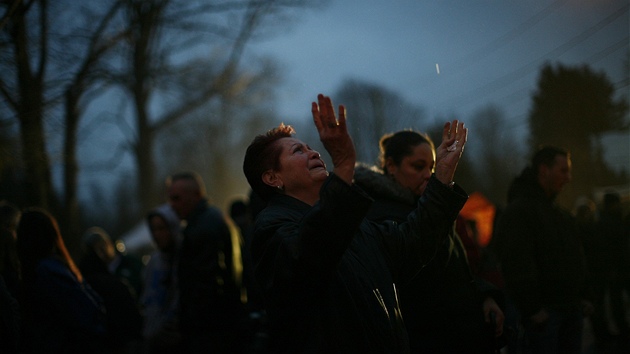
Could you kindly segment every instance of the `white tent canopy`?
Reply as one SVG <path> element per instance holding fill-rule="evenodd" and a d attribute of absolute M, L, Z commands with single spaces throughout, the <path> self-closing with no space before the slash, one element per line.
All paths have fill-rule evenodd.
<path fill-rule="evenodd" d="M 150 253 L 156 249 L 147 224 L 145 220 L 142 220 L 131 229 L 125 233 L 120 237 L 120 241 L 124 244 L 124 252 L 142 256 Z"/>

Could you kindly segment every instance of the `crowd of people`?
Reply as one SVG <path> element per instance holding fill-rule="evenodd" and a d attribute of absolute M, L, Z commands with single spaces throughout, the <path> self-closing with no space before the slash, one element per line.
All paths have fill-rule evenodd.
<path fill-rule="evenodd" d="M 96 353 L 111 354 L 179 353 L 254 353 L 261 345 L 254 339 L 263 318 L 248 320 L 253 311 L 248 311 L 246 288 L 243 284 L 242 238 L 240 229 L 217 208 L 209 204 L 202 179 L 195 172 L 176 173 L 168 178 L 166 202 L 147 212 L 146 219 L 156 249 L 146 265 L 137 257 L 119 252 L 109 234 L 102 227 L 91 227 L 85 231 L 82 239 L 83 253 L 76 262 L 68 251 L 55 218 L 49 211 L 39 208 L 21 209 L 6 201 L 2 201 L 2 244 L 0 255 L 0 352 L 5 353 Z"/>
<path fill-rule="evenodd" d="M 630 349 L 628 320 L 623 303 L 630 290 L 630 232 L 618 194 L 606 193 L 600 211 L 593 204 L 583 205 L 572 215 L 553 202 L 571 178 L 570 152 L 557 147 L 542 147 L 510 187 L 507 206 L 497 218 L 494 236 L 487 250 L 496 260 L 501 283 L 487 281 L 477 270 L 479 255 L 468 222 L 458 214 L 469 196 L 455 181 L 455 173 L 468 139 L 468 130 L 460 120 L 445 122 L 439 146 L 425 134 L 409 129 L 384 135 L 379 142 L 380 158 L 376 165 L 358 162 L 343 106 L 334 107 L 330 98 L 320 94 L 311 107 L 315 128 L 333 163 L 329 170 L 319 153 L 297 138 L 293 127 L 282 124 L 253 138 L 244 157 L 243 170 L 251 189 L 249 202 L 233 202 L 228 216 L 209 202 L 203 179 L 194 172 L 174 173 L 166 181 L 165 203 L 149 211 L 145 219 L 156 247 L 147 264 L 117 250 L 111 237 L 102 227 L 91 227 L 83 233 L 83 254 L 76 263 L 67 250 L 54 215 L 40 208 L 18 208 L 6 201 L 0 204 L 2 219 L 0 251 L 0 353 L 10 353 L 434 353 L 582 353 L 584 318 L 590 316 L 595 336 L 594 354 Z"/>

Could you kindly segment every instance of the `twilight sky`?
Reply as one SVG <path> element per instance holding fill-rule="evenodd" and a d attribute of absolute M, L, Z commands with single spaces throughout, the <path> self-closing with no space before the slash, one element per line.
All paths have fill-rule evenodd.
<path fill-rule="evenodd" d="M 253 42 L 247 49 L 249 54 L 269 56 L 278 61 L 283 69 L 284 80 L 276 113 L 278 120 L 291 124 L 297 120 L 310 120 L 310 104 L 318 93 L 333 95 L 344 80 L 351 78 L 379 85 L 397 93 L 407 101 L 424 109 L 429 118 L 436 119 L 453 115 L 468 123 L 474 112 L 490 104 L 498 106 L 513 123 L 512 127 L 523 137 L 527 131 L 527 111 L 530 105 L 530 95 L 535 89 L 540 67 L 546 62 L 579 65 L 587 64 L 598 72 L 604 71 L 617 88 L 617 94 L 629 96 L 628 69 L 623 66 L 630 47 L 629 0 L 328 0 L 328 5 L 320 9 L 303 11 L 287 30 L 264 41 Z M 610 135 L 604 142 L 608 161 L 614 169 L 630 168 L 630 133 Z M 83 191 L 94 183 L 102 184 L 133 176 L 131 154 L 124 154 L 119 166 L 106 173 L 82 173 L 80 182 Z M 81 161 L 93 161 L 94 149 L 82 149 Z M 99 142 L 94 148 L 102 147 L 105 142 Z M 87 138 L 94 140 L 95 135 L 91 133 Z M 349 119 L 356 118 L 348 111 Z M 474 125 L 471 129 L 471 148 Z"/>
<path fill-rule="evenodd" d="M 285 33 L 279 33 L 266 41 L 257 41 L 247 48 L 249 54 L 270 56 L 278 60 L 283 70 L 284 80 L 276 113 L 280 121 L 310 120 L 310 104 L 319 92 L 332 95 L 345 79 L 352 78 L 382 86 L 424 109 L 430 119 L 454 115 L 467 122 L 476 110 L 491 104 L 500 107 L 513 122 L 513 127 L 524 136 L 531 93 L 535 90 L 539 69 L 545 62 L 579 65 L 587 64 L 596 71 L 604 71 L 616 86 L 618 95 L 629 95 L 628 68 L 623 67 L 629 48 L 629 0 L 329 0 L 329 5 L 321 9 L 304 11 Z M 627 132 L 606 138 L 607 155 L 612 166 L 618 168 L 630 166 L 630 137 Z M 108 178 L 118 178 L 112 173 Z M 87 180 L 95 176 L 83 176 Z"/>
<path fill-rule="evenodd" d="M 431 118 L 453 114 L 465 121 L 477 110 L 491 103 L 500 107 L 523 134 L 526 130 L 526 116 L 530 103 L 530 95 L 535 90 L 539 69 L 544 62 L 578 65 L 587 64 L 596 71 L 605 71 L 610 81 L 616 85 L 618 94 L 628 95 L 628 72 L 623 63 L 629 49 L 628 0 L 534 0 L 522 1 L 508 0 L 332 0 L 325 9 L 305 11 L 286 33 L 255 44 L 250 50 L 275 57 L 282 63 L 286 80 L 277 113 L 283 120 L 310 119 L 310 103 L 319 92 L 333 95 L 345 78 L 354 78 L 380 85 L 399 94 L 407 100 L 424 108 Z M 614 165 L 630 164 L 630 138 L 625 134 L 614 138 L 614 145 L 625 144 L 622 154 L 614 157 Z"/>

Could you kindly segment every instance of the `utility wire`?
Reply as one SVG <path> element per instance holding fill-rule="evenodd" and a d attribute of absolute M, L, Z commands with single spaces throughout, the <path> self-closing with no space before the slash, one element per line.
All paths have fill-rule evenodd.
<path fill-rule="evenodd" d="M 473 64 L 488 56 L 494 52 L 500 49 L 528 31 L 548 16 L 568 2 L 567 0 L 558 0 L 538 12 L 517 26 L 500 37 L 490 42 L 476 50 L 453 62 L 448 64 L 450 74 L 457 74 L 468 68 Z M 413 79 L 414 82 L 427 82 L 433 80 L 435 75 L 427 75 L 419 80 Z"/>
<path fill-rule="evenodd" d="M 592 64 L 596 63 L 604 59 L 611 54 L 622 48 L 627 48 L 629 43 L 630 37 L 626 36 L 626 37 L 620 40 L 612 45 L 597 53 L 593 55 L 586 60 L 587 63 Z M 526 87 L 528 88 L 521 88 L 496 101 L 503 102 L 507 102 L 513 104 L 517 103 L 525 99 L 529 98 L 529 95 L 525 93 L 532 88 Z M 628 83 L 628 78 L 614 84 L 616 91 L 624 87 L 619 85 L 625 83 L 626 87 Z"/>
<path fill-rule="evenodd" d="M 595 25 L 576 36 L 572 38 L 567 42 L 558 47 L 535 60 L 521 67 L 480 87 L 479 87 L 448 101 L 459 101 L 459 106 L 464 106 L 476 101 L 482 96 L 492 93 L 508 85 L 534 71 L 537 71 L 539 64 L 548 58 L 556 58 L 568 51 L 598 32 L 623 15 L 627 13 L 629 5 L 625 5 L 617 10 Z"/>
<path fill-rule="evenodd" d="M 456 73 L 462 70 L 470 67 L 470 65 L 475 63 L 511 42 L 517 37 L 522 35 L 528 31 L 552 13 L 563 6 L 568 0 L 558 0 L 538 12 L 524 22 L 502 36 L 481 47 L 473 52 L 451 64 L 453 67 L 452 73 Z"/>
<path fill-rule="evenodd" d="M 627 47 L 630 37 L 627 36 L 616 43 L 593 55 L 586 60 L 591 64 L 596 63 L 605 58 L 609 55 L 618 50 Z M 529 99 L 530 95 L 525 93 L 531 88 L 521 88 L 497 101 L 506 102 L 513 104 L 515 104 L 525 99 Z M 627 75 L 625 78 L 613 84 L 616 92 L 628 86 L 630 81 Z M 523 113 L 516 116 L 511 117 L 509 121 L 520 121 L 526 118 L 526 114 Z"/>

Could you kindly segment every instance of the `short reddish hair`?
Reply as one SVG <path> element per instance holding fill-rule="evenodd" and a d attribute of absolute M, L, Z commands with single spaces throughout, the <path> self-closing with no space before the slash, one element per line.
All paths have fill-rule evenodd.
<path fill-rule="evenodd" d="M 294 128 L 289 125 L 279 124 L 281 125 L 268 131 L 264 134 L 256 136 L 252 142 L 248 147 L 244 158 L 243 169 L 244 173 L 253 192 L 260 196 L 263 200 L 268 201 L 271 196 L 276 193 L 276 189 L 266 184 L 262 180 L 263 173 L 269 170 L 277 170 L 281 167 L 279 159 L 281 152 L 281 147 L 276 143 L 280 138 L 292 137 L 295 133 Z"/>

